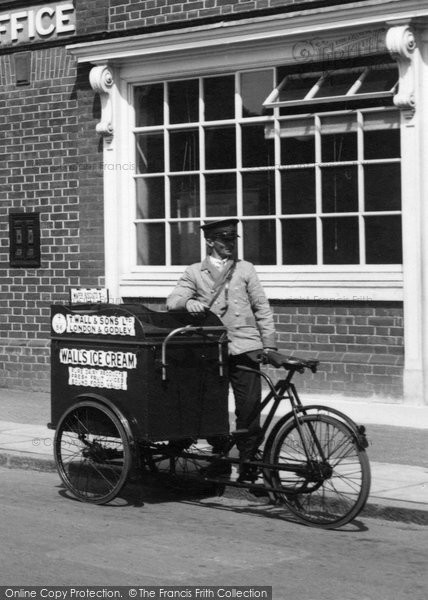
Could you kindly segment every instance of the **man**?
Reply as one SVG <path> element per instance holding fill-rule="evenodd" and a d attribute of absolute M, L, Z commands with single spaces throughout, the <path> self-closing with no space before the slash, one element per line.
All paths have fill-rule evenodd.
<path fill-rule="evenodd" d="M 257 448 L 260 438 L 260 424 L 258 419 L 248 424 L 248 418 L 253 408 L 261 399 L 261 379 L 259 375 L 239 369 L 239 365 L 248 366 L 258 370 L 260 354 L 265 351 L 276 349 L 274 324 L 272 312 L 253 265 L 246 261 L 235 259 L 235 250 L 238 219 L 227 219 L 219 221 L 209 222 L 202 226 L 206 240 L 208 255 L 201 263 L 195 263 L 187 268 L 167 300 L 167 310 L 186 310 L 194 316 L 199 316 L 209 309 L 219 317 L 227 329 L 229 342 L 229 377 L 235 397 L 236 429 L 248 429 L 247 434 L 237 437 L 237 444 L 240 455 L 240 481 L 252 481 L 256 478 L 255 471 L 241 463 L 251 456 L 253 450 Z M 213 452 L 222 452 L 221 439 L 209 441 L 213 444 Z"/>

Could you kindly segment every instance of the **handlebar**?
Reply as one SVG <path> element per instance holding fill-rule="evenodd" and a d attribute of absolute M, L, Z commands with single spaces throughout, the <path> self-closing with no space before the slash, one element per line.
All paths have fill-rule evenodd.
<path fill-rule="evenodd" d="M 313 372 L 311 373 L 316 373 L 319 364 L 319 360 L 308 359 L 304 359 L 296 357 L 290 357 L 275 351 L 271 350 L 261 355 L 261 362 L 265 364 L 269 364 L 276 368 L 282 367 L 290 371 L 297 371 L 302 374 L 306 368 Z"/>

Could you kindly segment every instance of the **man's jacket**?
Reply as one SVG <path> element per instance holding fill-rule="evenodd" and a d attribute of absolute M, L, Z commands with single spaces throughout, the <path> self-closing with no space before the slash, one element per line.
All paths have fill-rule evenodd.
<path fill-rule="evenodd" d="M 271 308 L 261 285 L 254 267 L 250 262 L 238 260 L 235 265 L 231 279 L 226 283 L 210 308 L 221 320 L 228 330 L 229 350 L 230 354 L 238 354 L 264 348 L 276 348 L 275 330 Z M 167 300 L 167 310 L 184 310 L 189 299 L 199 300 L 208 306 L 219 288 L 224 278 L 224 273 L 217 270 L 208 257 L 203 262 L 190 265 L 185 271 Z M 230 267 L 230 260 L 225 269 Z"/>

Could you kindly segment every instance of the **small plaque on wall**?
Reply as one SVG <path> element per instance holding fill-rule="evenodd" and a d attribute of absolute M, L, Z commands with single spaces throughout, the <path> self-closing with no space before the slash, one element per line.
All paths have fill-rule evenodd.
<path fill-rule="evenodd" d="M 9 220 L 10 256 L 10 267 L 40 267 L 40 217 L 39 213 L 33 212 L 31 213 L 9 213 Z"/>

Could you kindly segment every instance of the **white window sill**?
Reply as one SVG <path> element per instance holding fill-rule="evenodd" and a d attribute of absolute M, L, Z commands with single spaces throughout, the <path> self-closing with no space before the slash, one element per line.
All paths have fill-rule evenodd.
<path fill-rule="evenodd" d="M 260 279 L 269 298 L 275 300 L 363 302 L 378 301 L 403 301 L 403 278 L 402 267 L 397 265 L 373 266 L 357 267 L 326 266 L 315 269 L 311 267 L 257 267 Z M 180 266 L 164 268 L 153 267 L 137 268 L 131 272 L 123 275 L 120 280 L 120 297 L 141 297 L 164 298 L 169 294 L 185 267 Z"/>

